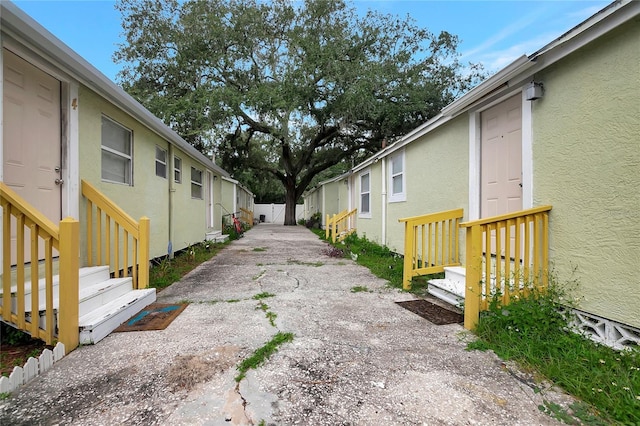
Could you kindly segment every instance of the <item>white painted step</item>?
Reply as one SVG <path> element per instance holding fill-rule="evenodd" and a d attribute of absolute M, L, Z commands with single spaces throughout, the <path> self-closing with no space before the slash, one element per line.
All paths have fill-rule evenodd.
<path fill-rule="evenodd" d="M 79 318 L 80 338 L 80 344 L 94 344 L 100 341 L 128 319 L 156 300 L 156 289 L 145 289 L 143 290 L 132 290 L 124 295 L 84 315 Z"/>
<path fill-rule="evenodd" d="M 210 232 L 205 235 L 205 240 L 208 241 L 212 241 L 216 243 L 222 242 L 226 242 L 229 238 L 229 236 L 228 235 L 224 235 L 223 236 L 222 231 L 212 231 L 214 232 Z"/>
<path fill-rule="evenodd" d="M 462 307 L 464 303 L 465 293 L 466 271 L 464 267 L 457 266 L 455 267 L 445 267 L 445 278 L 441 279 L 433 279 L 428 282 L 428 292 L 434 296 L 448 303 L 457 307 Z"/>
<path fill-rule="evenodd" d="M 434 296 L 448 303 L 457 307 L 461 307 L 464 303 L 464 282 L 456 281 L 446 278 L 442 279 L 434 279 L 428 281 L 428 292 Z"/>
<path fill-rule="evenodd" d="M 81 296 L 83 288 L 94 286 L 101 282 L 109 280 L 109 266 L 97 266 L 81 268 L 79 272 L 79 287 Z M 38 283 L 39 289 L 38 296 L 40 310 L 45 309 L 46 292 L 45 279 L 41 278 Z M 31 299 L 32 289 L 31 282 L 25 282 L 25 312 L 31 312 Z M 59 274 L 53 277 L 53 289 L 54 309 L 57 309 L 59 298 Z M 17 306 L 16 294 L 17 290 L 17 286 L 12 286 L 11 290 L 12 294 L 12 310 L 16 310 Z M 0 288 L 0 295 L 3 293 Z"/>
<path fill-rule="evenodd" d="M 445 277 L 454 281 L 465 282 L 466 278 L 466 269 L 461 266 L 456 266 L 452 267 L 444 267 L 445 273 Z"/>
<path fill-rule="evenodd" d="M 133 290 L 133 282 L 130 276 L 125 278 L 118 278 L 110 279 L 96 284 L 90 287 L 81 288 L 79 292 L 79 316 L 82 316 L 124 295 Z"/>

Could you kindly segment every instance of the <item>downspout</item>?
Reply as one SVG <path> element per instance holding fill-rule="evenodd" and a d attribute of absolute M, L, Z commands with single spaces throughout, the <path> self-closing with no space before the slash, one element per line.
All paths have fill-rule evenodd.
<path fill-rule="evenodd" d="M 167 251 L 169 258 L 173 259 L 173 253 L 172 244 L 174 228 L 173 225 L 173 199 L 176 191 L 174 183 L 174 173 L 173 169 L 174 165 L 174 146 L 170 143 L 169 145 L 167 163 L 168 196 L 168 244 Z"/>
<path fill-rule="evenodd" d="M 387 202 L 387 190 L 386 167 L 386 157 L 381 157 L 381 167 L 382 179 L 381 177 L 382 184 L 381 193 L 382 197 L 381 212 L 382 221 L 381 228 L 381 235 L 382 245 L 386 247 L 386 230 L 387 226 L 386 222 L 387 210 L 386 212 Z"/>

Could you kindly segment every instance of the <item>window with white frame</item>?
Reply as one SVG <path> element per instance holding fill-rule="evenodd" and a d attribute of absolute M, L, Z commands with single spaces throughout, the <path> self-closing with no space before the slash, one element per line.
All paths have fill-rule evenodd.
<path fill-rule="evenodd" d="M 174 180 L 177 184 L 182 182 L 182 162 L 181 158 L 177 157 L 174 157 Z"/>
<path fill-rule="evenodd" d="M 360 175 L 360 212 L 359 216 L 364 217 L 371 217 L 370 202 L 370 172 L 366 172 Z"/>
<path fill-rule="evenodd" d="M 389 157 L 389 202 L 397 202 L 406 200 L 404 167 L 405 159 L 404 151 L 395 154 Z"/>
<path fill-rule="evenodd" d="M 156 147 L 155 166 L 156 176 L 164 178 L 168 177 L 167 176 L 167 151 L 157 146 Z"/>
<path fill-rule="evenodd" d="M 132 185 L 132 146 L 133 138 L 132 131 L 105 116 L 102 116 L 101 137 L 101 176 L 103 181 Z"/>
<path fill-rule="evenodd" d="M 203 182 L 202 177 L 203 173 L 202 170 L 197 169 L 191 166 L 191 197 L 197 199 L 203 199 Z"/>

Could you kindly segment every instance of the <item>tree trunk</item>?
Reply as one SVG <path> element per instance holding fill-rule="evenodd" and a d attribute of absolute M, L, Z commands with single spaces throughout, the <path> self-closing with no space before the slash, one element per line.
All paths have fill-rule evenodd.
<path fill-rule="evenodd" d="M 292 225 L 293 226 L 297 225 L 296 218 L 296 189 L 295 185 L 290 185 L 288 184 L 284 186 L 286 191 L 285 196 L 285 212 L 284 225 L 288 226 Z"/>

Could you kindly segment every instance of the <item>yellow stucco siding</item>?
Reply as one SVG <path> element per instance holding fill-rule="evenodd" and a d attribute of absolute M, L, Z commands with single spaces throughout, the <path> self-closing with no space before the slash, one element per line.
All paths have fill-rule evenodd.
<path fill-rule="evenodd" d="M 379 160 L 370 166 L 362 170 L 355 173 L 355 178 L 356 186 L 355 195 L 356 207 L 358 208 L 357 229 L 357 236 L 364 237 L 379 244 L 383 244 L 381 237 L 382 228 L 381 207 L 381 164 Z M 360 203 L 360 176 L 368 172 L 370 173 L 370 217 L 367 217 L 362 214 Z"/>
<path fill-rule="evenodd" d="M 534 205 L 553 204 L 550 219 L 550 256 L 561 281 L 569 279 L 574 268 L 579 285 L 580 309 L 640 328 L 640 284 L 638 280 L 638 266 L 640 262 L 640 227 L 637 220 L 640 207 L 640 153 L 638 142 L 640 131 L 640 28 L 636 21 L 625 25 L 575 53 L 535 77 L 545 85 L 545 97 L 533 103 L 533 144 Z"/>
<path fill-rule="evenodd" d="M 149 217 L 151 222 L 150 251 L 151 258 L 167 255 L 169 239 L 169 186 L 173 176 L 173 164 L 169 154 L 169 146 L 168 142 L 144 126 L 125 112 L 105 100 L 86 87 L 80 85 L 78 106 L 79 120 L 79 140 L 80 178 L 88 181 L 123 209 L 136 220 L 143 216 Z M 190 244 L 204 239 L 205 208 L 204 200 L 191 200 L 190 177 L 190 168 L 193 163 L 202 171 L 204 180 L 204 167 L 195 162 L 184 153 L 176 149 L 174 153 L 182 159 L 182 184 L 174 184 L 173 237 L 173 252 L 181 249 Z M 103 114 L 133 132 L 133 161 L 132 186 L 102 181 L 101 175 L 101 125 Z M 167 178 L 157 177 L 155 171 L 155 152 L 156 146 L 167 151 Z M 86 215 L 86 206 L 84 198 L 81 202 L 80 219 L 84 223 Z M 86 243 L 83 238 L 81 245 L 81 252 L 86 254 Z"/>
<path fill-rule="evenodd" d="M 468 115 L 463 115 L 445 124 L 405 147 L 405 163 L 406 201 L 387 203 L 387 245 L 393 252 L 404 253 L 404 224 L 398 222 L 399 218 L 423 215 L 452 209 L 463 208 L 465 212 L 465 217 L 468 217 L 469 156 L 468 151 Z"/>
<path fill-rule="evenodd" d="M 175 150 L 175 154 L 182 159 L 182 183 L 174 183 L 174 188 L 172 204 L 173 212 L 173 238 L 172 243 L 174 251 L 182 249 L 195 242 L 199 242 L 205 239 L 206 224 L 205 207 L 206 192 L 208 191 L 208 186 L 206 182 L 207 174 L 203 166 L 178 150 Z M 202 198 L 193 198 L 191 190 L 191 167 L 194 167 L 202 172 Z"/>

